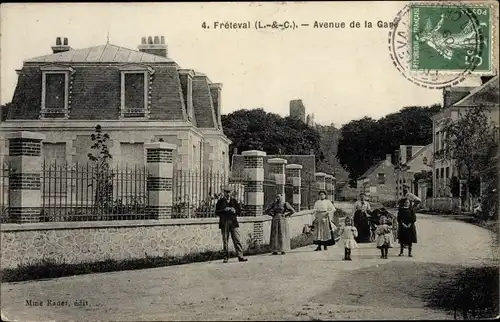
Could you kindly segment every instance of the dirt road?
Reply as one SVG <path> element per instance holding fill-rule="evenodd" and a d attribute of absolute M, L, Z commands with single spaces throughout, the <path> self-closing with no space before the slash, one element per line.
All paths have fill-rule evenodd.
<path fill-rule="evenodd" d="M 32 282 L 1 284 L 2 315 L 11 321 L 84 320 L 145 321 L 162 320 L 304 320 L 359 319 L 452 319 L 445 312 L 428 308 L 424 298 L 435 282 L 463 265 L 481 265 L 491 260 L 492 254 L 489 233 L 482 228 L 445 218 L 419 214 L 417 224 L 419 242 L 414 248 L 414 258 L 397 257 L 398 249 L 391 249 L 388 259 L 380 259 L 378 250 L 371 244 L 361 244 L 359 249 L 353 251 L 351 263 L 342 261 L 343 250 L 338 246 L 331 247 L 328 251 L 314 252 L 312 246 L 295 250 L 284 256 L 263 255 L 250 257 L 248 263 L 238 263 L 234 259 L 226 265 L 221 262 L 210 262 L 143 270 L 96 274 Z M 67 301 L 69 306 L 47 306 L 47 301 Z M 28 306 L 28 300 L 44 302 L 42 307 Z"/>

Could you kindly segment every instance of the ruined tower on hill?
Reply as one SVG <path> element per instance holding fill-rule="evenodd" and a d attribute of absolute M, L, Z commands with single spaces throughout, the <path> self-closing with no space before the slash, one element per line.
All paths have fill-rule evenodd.
<path fill-rule="evenodd" d="M 291 117 L 298 119 L 305 123 L 306 121 L 305 107 L 301 99 L 290 100 L 290 105 L 289 109 L 290 109 L 289 113 Z"/>

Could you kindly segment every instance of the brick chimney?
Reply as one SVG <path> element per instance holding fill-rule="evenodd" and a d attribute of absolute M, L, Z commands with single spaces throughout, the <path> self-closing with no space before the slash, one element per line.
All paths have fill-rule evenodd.
<path fill-rule="evenodd" d="M 210 91 L 214 108 L 215 109 L 216 119 L 219 127 L 221 127 L 221 98 L 222 84 L 220 83 L 211 83 L 210 85 L 209 83 Z"/>
<path fill-rule="evenodd" d="M 164 57 L 167 57 L 168 52 L 167 50 L 167 46 L 165 43 L 165 38 L 164 36 L 158 37 L 160 36 L 154 36 L 154 38 L 151 36 L 147 37 L 142 37 L 141 42 L 142 43 L 138 46 L 138 50 L 146 53 Z"/>
<path fill-rule="evenodd" d="M 181 69 L 177 71 L 179 72 L 179 77 L 183 94 L 186 110 L 187 115 L 189 120 L 191 120 L 193 116 L 194 112 L 193 103 L 193 83 L 194 71 L 190 69 Z"/>
<path fill-rule="evenodd" d="M 72 49 L 68 44 L 68 38 L 64 37 L 63 40 L 64 41 L 61 41 L 61 37 L 57 37 L 55 46 L 50 47 L 52 48 L 54 54 L 62 52 L 64 52 L 72 50 Z"/>

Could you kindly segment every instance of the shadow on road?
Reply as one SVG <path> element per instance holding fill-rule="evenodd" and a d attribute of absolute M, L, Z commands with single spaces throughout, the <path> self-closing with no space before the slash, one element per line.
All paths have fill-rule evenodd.
<path fill-rule="evenodd" d="M 455 305 L 462 305 L 462 307 L 467 303 L 477 302 L 477 306 L 483 307 L 482 312 L 489 317 L 498 316 L 498 268 L 474 268 L 466 269 L 462 266 L 433 263 L 407 262 L 390 262 L 385 264 L 381 264 L 354 271 L 344 273 L 328 291 L 317 295 L 310 299 L 311 302 L 328 305 L 346 305 L 394 308 L 429 308 L 453 311 Z M 476 292 L 469 298 L 464 296 L 456 285 L 466 285 Z M 457 293 L 458 303 L 455 299 Z"/>

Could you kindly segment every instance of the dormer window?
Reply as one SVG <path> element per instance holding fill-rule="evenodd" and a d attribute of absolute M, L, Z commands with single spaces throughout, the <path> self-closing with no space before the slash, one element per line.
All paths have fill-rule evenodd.
<path fill-rule="evenodd" d="M 150 102 L 149 94 L 150 86 L 150 79 L 154 71 L 153 69 L 148 66 L 136 65 L 126 65 L 121 68 L 121 118 L 147 118 Z"/>
<path fill-rule="evenodd" d="M 70 79 L 74 71 L 71 67 L 52 65 L 50 66 L 41 66 L 42 76 L 41 114 L 41 118 L 68 118 L 69 114 L 70 98 Z"/>

